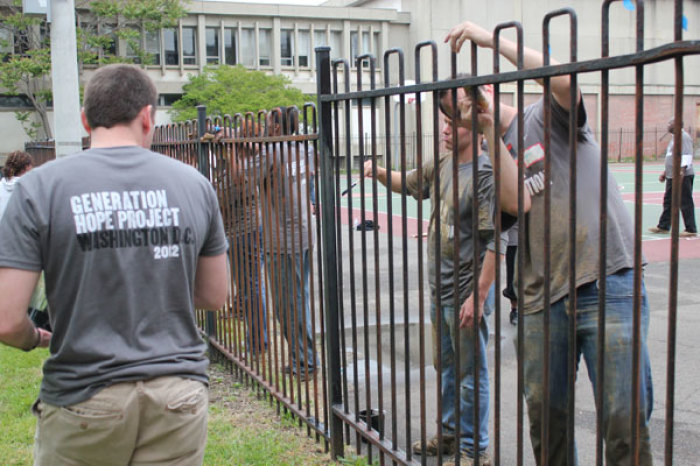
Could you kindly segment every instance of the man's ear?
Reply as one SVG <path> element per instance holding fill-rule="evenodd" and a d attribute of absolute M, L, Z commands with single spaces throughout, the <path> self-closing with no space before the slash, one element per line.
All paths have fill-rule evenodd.
<path fill-rule="evenodd" d="M 88 122 L 85 112 L 84 108 L 81 108 L 81 121 L 84 128 L 88 134 L 91 134 L 91 129 Z"/>
<path fill-rule="evenodd" d="M 149 134 L 152 129 L 154 128 L 155 124 L 153 117 L 153 105 L 148 105 L 142 109 L 139 115 L 144 134 Z"/>

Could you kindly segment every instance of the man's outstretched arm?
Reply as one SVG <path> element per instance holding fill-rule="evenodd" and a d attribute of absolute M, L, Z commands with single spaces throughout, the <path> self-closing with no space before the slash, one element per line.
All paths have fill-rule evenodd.
<path fill-rule="evenodd" d="M 391 174 L 391 184 L 390 188 L 393 192 L 400 193 L 402 192 L 401 181 L 401 176 L 399 172 L 395 172 Z M 389 172 L 391 171 L 377 165 L 376 169 L 377 171 L 377 180 L 384 185 L 387 186 L 389 179 Z M 365 161 L 363 168 L 363 176 L 367 177 L 372 178 L 373 174 L 372 161 Z"/>
<path fill-rule="evenodd" d="M 444 42 L 449 42 L 453 51 L 458 52 L 466 40 L 474 41 L 479 47 L 494 48 L 493 33 L 470 21 L 466 21 L 453 27 L 445 38 Z M 550 79 L 552 94 L 560 106 L 567 110 L 571 109 L 570 90 L 571 83 L 569 76 L 557 76 Z M 539 52 L 524 46 L 523 69 L 533 69 L 543 66 L 543 55 Z M 499 53 L 515 65 L 517 65 L 517 44 L 500 36 L 499 43 Z M 581 90 L 577 90 L 577 96 L 576 105 L 581 101 Z M 560 64 L 556 60 L 550 58 L 550 65 Z M 541 80 L 537 81 L 542 84 Z"/>

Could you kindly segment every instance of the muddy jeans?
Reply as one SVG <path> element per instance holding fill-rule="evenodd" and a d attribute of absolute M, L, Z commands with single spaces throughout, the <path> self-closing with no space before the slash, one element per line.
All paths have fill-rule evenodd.
<path fill-rule="evenodd" d="M 543 371 L 544 311 L 524 316 L 524 355 L 525 391 L 530 422 L 530 435 L 537 464 L 544 464 L 541 454 L 542 403 L 544 394 L 549 393 L 548 437 L 548 465 L 565 465 L 567 460 L 567 365 L 569 350 L 569 298 L 565 298 L 551 305 L 550 320 L 550 381 L 548 390 L 543 390 Z M 633 465 L 631 447 L 632 433 L 631 428 L 633 333 L 633 269 L 625 269 L 606 278 L 605 370 L 604 374 L 603 435 L 605 442 L 606 465 Z M 598 281 L 580 286 L 577 291 L 576 362 L 583 356 L 594 391 L 600 381 L 597 374 L 598 304 Z M 646 291 L 642 283 L 640 393 L 639 416 L 639 431 L 640 465 L 652 465 L 648 424 L 653 402 L 653 394 L 650 365 L 646 342 L 649 322 L 649 312 Z"/>
<path fill-rule="evenodd" d="M 167 376 L 144 381 L 118 383 L 101 390 L 88 400 L 71 406 L 61 407 L 37 401 L 33 408 L 37 421 L 34 450 L 35 465 L 41 466 L 58 465 L 81 465 L 86 464 L 108 466 L 168 464 L 202 465 L 207 434 L 208 389 L 202 382 L 173 376 Z"/>
<path fill-rule="evenodd" d="M 487 450 L 489 443 L 488 429 L 489 407 L 489 381 L 487 359 L 488 332 L 487 315 L 491 312 L 487 298 L 484 318 L 482 318 L 476 336 L 473 329 L 459 329 L 460 352 L 458 378 L 455 370 L 455 353 L 457 330 L 454 324 L 455 313 L 460 311 L 452 306 L 442 305 L 442 312 L 438 313 L 434 301 L 431 306 L 431 315 L 433 338 L 433 357 L 436 370 L 438 354 L 441 360 L 442 404 L 442 415 L 443 435 L 455 436 L 455 424 L 456 404 L 459 399 L 460 450 L 474 457 L 475 430 L 479 431 L 479 453 Z M 479 412 L 479 421 L 477 426 L 473 425 L 476 399 L 474 368 L 477 363 L 479 374 L 478 396 Z M 437 325 L 441 326 L 442 353 L 437 352 Z M 474 337 L 478 337 L 479 347 L 478 360 L 474 353 Z M 459 379 L 460 395 L 456 395 L 455 378 Z"/>

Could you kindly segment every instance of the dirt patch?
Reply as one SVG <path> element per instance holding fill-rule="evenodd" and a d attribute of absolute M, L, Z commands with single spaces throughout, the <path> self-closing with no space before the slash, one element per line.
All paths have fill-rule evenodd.
<path fill-rule="evenodd" d="M 315 436 L 309 437 L 306 428 L 280 405 L 278 411 L 278 405 L 250 382 L 238 377 L 232 373 L 227 364 L 211 363 L 210 368 L 210 412 L 214 411 L 222 415 L 236 429 L 248 433 L 258 433 L 260 437 L 268 435 L 272 432 L 285 446 L 290 464 L 306 464 L 317 465 L 338 464 L 331 460 L 323 440 L 316 441 Z"/>

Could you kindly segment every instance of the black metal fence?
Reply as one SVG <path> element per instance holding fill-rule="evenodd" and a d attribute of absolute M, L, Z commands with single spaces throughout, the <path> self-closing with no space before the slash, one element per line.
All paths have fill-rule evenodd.
<path fill-rule="evenodd" d="M 576 400 L 575 382 L 580 355 L 577 298 L 584 291 L 578 273 L 580 235 L 596 237 L 596 277 L 610 274 L 608 226 L 619 220 L 608 206 L 612 197 L 608 161 L 621 155 L 610 153 L 609 71 L 632 67 L 636 73 L 634 144 L 630 155 L 635 164 L 633 231 L 626 240 L 632 248 L 629 272 L 634 291 L 625 311 L 630 318 L 629 372 L 623 375 L 628 416 L 616 428 L 629 432 L 628 464 L 650 464 L 644 417 L 648 414 L 643 385 L 648 381 L 644 342 L 646 338 L 642 270 L 642 174 L 644 163 L 643 91 L 645 67 L 661 61 L 675 62 L 674 119 L 682 121 L 684 56 L 700 54 L 700 42 L 681 40 L 682 1 L 674 1 L 674 42 L 644 50 L 644 2 L 636 2 L 637 28 L 636 51 L 627 55 L 609 57 L 609 10 L 612 0 L 604 0 L 602 7 L 602 58 L 577 62 L 576 13 L 567 7 L 544 16 L 544 65 L 530 70 L 523 67 L 522 27 L 517 21 L 499 25 L 494 32 L 496 38 L 507 28 L 517 31 L 517 72 L 500 72 L 498 47 L 494 52 L 493 74 L 478 74 L 475 43 L 471 43 L 471 66 L 457 66 L 457 56 L 452 54 L 452 80 L 437 80 L 437 45 L 433 42 L 420 43 L 414 48 L 416 80 L 423 76 L 421 58 L 428 55 L 433 81 L 404 86 L 404 53 L 399 49 L 388 50 L 383 56 L 384 86 L 374 82 L 375 56 L 357 56 L 357 90 L 350 91 L 350 62 L 329 59 L 329 48 L 316 48 L 319 117 L 323 274 L 327 337 L 331 450 L 334 457 L 343 456 L 346 444 L 367 457 L 401 464 L 428 463 L 426 456 L 414 454 L 414 441 L 422 451 L 432 436 L 447 441 L 442 422 L 443 408 L 441 346 L 446 331 L 440 324 L 432 328 L 433 351 L 429 342 L 428 274 L 441 272 L 441 250 L 458 250 L 468 242 L 474 251 L 480 251 L 478 234 L 460 242 L 458 229 L 444 224 L 439 215 L 429 218 L 435 231 L 449 230 L 448 241 L 429 243 L 412 240 L 411 229 L 422 239 L 428 215 L 418 201 L 414 228 L 407 207 L 407 173 L 409 169 L 405 105 L 406 94 L 415 94 L 415 167 L 419 171 L 431 163 L 436 167 L 441 163 L 439 142 L 435 138 L 426 147 L 423 134 L 438 134 L 440 92 L 449 91 L 456 109 L 456 91 L 465 88 L 476 103 L 478 85 L 494 85 L 494 102 L 499 102 L 500 84 L 516 83 L 515 152 L 518 162 L 518 221 L 521 226 L 516 267 L 521 272 L 532 259 L 524 257 L 537 241 L 543 303 L 543 336 L 537 347 L 526 346 L 524 299 L 518 301 L 517 354 L 517 383 L 502 380 L 502 326 L 500 300 L 495 301 L 494 405 L 489 423 L 494 464 L 506 464 L 504 451 L 514 451 L 513 462 L 523 465 L 527 431 L 541 439 L 537 454 L 539 464 L 574 464 Z M 579 73 L 600 73 L 602 113 L 600 156 L 591 179 L 601 180 L 595 196 L 595 226 L 578 224 L 577 207 L 583 189 L 576 165 L 586 162 L 577 156 L 579 122 L 576 112 L 567 113 L 568 163 L 567 197 L 552 198 L 552 80 L 567 75 L 575 91 Z M 552 413 L 554 401 L 546 388 L 539 403 L 530 406 L 529 417 L 545 419 L 527 430 L 524 398 L 533 379 L 526 377 L 522 362 L 537 350 L 542 353 L 542 377 L 534 382 L 549 388 L 555 379 L 550 357 L 562 348 L 552 345 L 554 306 L 562 297 L 554 295 L 552 262 L 561 255 L 567 264 L 565 294 L 570 315 L 566 328 L 564 393 L 567 401 L 563 412 Z M 544 136 L 541 159 L 544 166 L 538 220 L 543 237 L 529 238 L 533 228 L 525 207 L 525 169 L 523 81 L 532 79 L 543 80 Z M 610 439 L 607 380 L 613 377 L 607 356 L 611 306 L 606 300 L 606 279 L 596 282 L 595 357 L 588 361 L 589 370 L 598 374 L 595 395 L 595 463 L 613 463 L 614 445 L 604 443 Z M 676 145 L 670 272 L 665 410 L 664 464 L 673 465 L 674 389 L 678 286 L 680 145 Z M 549 66 L 549 23 L 559 15 L 568 19 L 571 29 L 570 63 Z M 418 193 L 433 189 L 433 212 L 439 212 L 443 203 L 453 209 L 452 218 L 458 218 L 458 189 L 441 192 L 437 174 L 433 180 L 417 187 Z M 514 424 L 502 424 L 503 386 L 517 390 Z M 380 209 L 381 198 L 391 199 L 392 191 L 376 181 L 382 166 L 396 170 L 382 181 L 402 193 L 398 210 L 389 202 Z M 360 160 L 371 160 L 368 178 L 352 175 L 357 166 L 348 156 L 356 151 Z M 387 220 L 381 227 L 356 233 L 354 221 L 379 220 L 385 212 Z M 495 193 L 500 193 L 501 157 L 509 154 L 496 148 L 494 174 Z M 556 436 L 564 442 L 561 463 L 554 459 L 548 440 Z M 501 207 L 495 195 L 494 237 L 502 234 Z M 459 186 L 456 143 L 452 145 L 452 186 Z M 346 196 L 344 189 L 355 184 L 372 198 Z M 479 422 L 479 391 L 472 388 L 474 426 Z M 459 313 L 454 311 L 450 336 L 459 343 Z M 475 277 L 479 277 L 480 259 L 476 253 L 468 259 Z M 495 262 L 495 290 L 502 290 L 500 261 Z M 455 342 L 454 373 L 459 371 L 462 348 Z M 437 379 L 425 369 L 431 353 L 435 361 Z M 515 443 L 503 444 L 504 431 L 515 430 Z M 471 212 L 479 212 L 479 198 L 475 184 Z M 358 141 L 351 140 L 351 119 L 356 117 Z M 389 86 L 389 77 L 398 68 L 399 86 Z M 524 296 L 526 276 L 517 282 L 518 296 Z M 477 338 L 470 338 L 477 360 L 481 350 Z M 421 104 L 420 94 L 433 95 L 432 105 Z M 394 114 L 389 99 L 396 96 L 401 100 Z M 362 69 L 370 66 L 370 81 L 364 83 Z M 431 116 L 432 128 L 424 128 L 424 112 Z M 496 106 L 496 134 L 501 134 L 499 111 Z M 479 386 L 480 372 L 473 370 L 473 386 Z M 461 419 L 460 403 L 455 403 L 454 419 Z M 457 78 L 457 71 L 470 71 L 472 77 Z M 478 179 L 477 163 L 472 163 L 473 179 Z M 440 297 L 431 301 L 441 314 Z M 480 434 L 476 428 L 472 434 L 478 446 Z M 679 141 L 681 128 L 677 123 L 674 135 Z M 474 300 L 478 302 L 480 290 L 474 286 Z M 504 251 L 495 241 L 496 257 Z M 388 123 L 398 118 L 398 131 Z M 362 117 L 363 109 L 369 109 L 369 120 Z M 461 286 L 455 272 L 454 290 Z M 474 161 L 479 146 L 472 143 Z M 577 108 L 574 91 L 570 108 Z M 459 436 L 459 423 L 450 434 Z M 475 218 L 471 231 L 480 229 Z M 434 272 L 425 271 L 432 260 Z M 455 383 L 453 393 L 460 393 L 460 386 Z M 475 104 L 471 120 L 478 118 Z M 554 249 L 563 242 L 567 249 Z M 457 271 L 460 258 L 452 265 Z"/>
<path fill-rule="evenodd" d="M 329 48 L 317 48 L 318 122 L 315 105 L 208 119 L 201 107 L 199 120 L 158 127 L 152 149 L 196 167 L 216 188 L 229 241 L 231 298 L 221 313 L 198 311 L 198 320 L 214 348 L 232 362 L 236 370 L 284 409 L 291 411 L 315 438 L 324 440 L 334 458 L 344 456 L 348 444 L 355 453 L 383 463 L 428 464 L 427 456 L 415 454 L 413 444 L 424 450 L 431 437 L 446 439 L 443 423 L 443 339 L 448 329 L 455 342 L 454 372 L 459 374 L 461 360 L 469 349 L 479 358 L 483 351 L 476 337 L 467 340 L 474 348 L 461 347 L 458 311 L 446 328 L 431 325 L 431 313 L 443 314 L 439 284 L 432 298 L 428 281 L 441 272 L 441 252 L 448 249 L 483 251 L 485 240 L 477 235 L 459 239 L 461 233 L 408 198 L 408 175 L 419 177 L 412 191 L 438 193 L 430 198 L 433 213 L 445 206 L 456 223 L 462 211 L 481 212 L 476 182 L 469 206 L 460 206 L 457 127 L 452 126 L 452 152 L 440 148 L 440 95 L 446 91 L 456 109 L 458 89 L 468 88 L 476 102 L 476 86 L 491 84 L 498 103 L 501 83 L 516 83 L 515 154 L 518 160 L 517 215 L 520 226 L 529 224 L 526 206 L 523 82 L 532 78 L 544 81 L 544 120 L 542 204 L 544 235 L 540 238 L 544 296 L 542 354 L 551 354 L 552 260 L 555 255 L 568 255 L 567 292 L 576 317 L 578 244 L 581 225 L 577 223 L 577 150 L 571 148 L 566 218 L 554 218 L 552 192 L 551 79 L 567 75 L 575 89 L 579 73 L 600 73 L 602 86 L 599 172 L 591 175 L 601 180 L 596 209 L 597 276 L 606 276 L 607 230 L 609 219 L 608 161 L 630 157 L 635 163 L 635 203 L 632 274 L 634 283 L 630 367 L 624 383 L 630 383 L 630 464 L 644 464 L 639 418 L 645 407 L 639 395 L 644 365 L 643 343 L 641 218 L 643 154 L 659 135 L 643 128 L 643 86 L 645 66 L 662 61 L 675 62 L 675 118 L 682 121 L 684 56 L 700 53 L 700 42 L 681 40 L 682 1 L 675 0 L 674 42 L 643 50 L 643 2 L 637 1 L 637 52 L 610 58 L 608 13 L 612 0 L 603 1 L 601 58 L 580 62 L 576 58 L 576 14 L 568 7 L 546 15 L 543 27 L 545 67 L 523 68 L 522 27 L 516 22 L 499 25 L 493 34 L 514 28 L 518 37 L 518 71 L 500 73 L 497 49 L 491 74 L 478 75 L 475 43 L 470 66 L 457 66 L 457 56 L 452 54 L 452 80 L 438 81 L 438 47 L 432 40 L 415 46 L 416 80 L 422 76 L 423 57 L 431 64 L 431 81 L 404 86 L 404 55 L 400 49 L 388 50 L 383 57 L 384 85 L 363 82 L 363 68 L 375 69 L 375 56 L 357 56 L 357 91 L 349 91 L 351 66 L 347 60 L 329 60 Z M 494 313 L 493 401 L 489 423 L 494 464 L 524 464 L 527 445 L 525 408 L 526 378 L 522 362 L 534 349 L 525 345 L 524 299 L 518 301 L 516 380 L 504 381 L 500 299 L 496 299 Z M 674 176 L 670 270 L 664 464 L 673 465 L 674 392 L 678 286 L 680 176 Z M 623 148 L 621 132 L 615 142 L 609 130 L 609 71 L 624 68 L 636 69 L 636 113 L 633 148 Z M 565 463 L 573 464 L 575 431 L 577 342 L 570 337 L 566 381 L 567 407 L 562 426 L 544 422 L 537 429 L 542 439 L 541 464 L 558 464 L 547 459 L 547 438 L 565 431 Z M 571 27 L 571 63 L 548 66 L 548 23 L 557 16 L 568 17 Z M 598 290 L 597 358 L 589 369 L 605 373 L 606 285 L 603 279 Z M 493 170 L 494 195 L 493 236 L 498 238 L 504 228 L 500 202 L 503 150 L 495 148 Z M 605 463 L 603 401 L 607 395 L 602 375 L 595 394 L 596 415 L 595 463 Z M 441 152 L 449 156 L 453 187 L 442 193 L 439 174 L 424 184 L 421 170 L 441 165 Z M 453 388 L 472 391 L 474 425 L 480 419 L 480 370 L 474 369 L 472 389 Z M 452 266 L 457 271 L 462 260 L 468 261 L 474 278 L 481 274 L 481 252 L 467 258 L 457 255 Z M 524 271 L 529 231 L 523 226 L 519 240 L 517 268 Z M 504 422 L 504 389 L 516 391 L 512 423 Z M 449 231 L 446 241 L 423 242 L 429 218 L 435 231 Z M 406 94 L 417 94 L 411 130 L 407 131 Z M 394 206 L 392 190 L 378 181 L 382 166 L 394 169 L 383 181 L 400 193 Z M 577 142 L 577 118 L 571 114 L 567 140 Z M 549 420 L 551 398 L 546 391 L 539 411 Z M 495 290 L 502 290 L 500 260 L 495 261 Z M 546 385 L 552 375 L 549 362 L 543 362 L 542 376 Z M 477 133 L 471 132 L 473 161 L 478 155 Z M 562 231 L 567 250 L 552 250 Z M 364 161 L 370 161 L 368 177 L 357 175 Z M 388 85 L 394 69 L 398 69 L 399 86 Z M 473 181 L 479 179 L 478 163 L 469 167 Z M 484 293 L 477 285 L 471 290 L 477 303 Z M 570 319 L 569 336 L 577 335 L 576 319 Z M 519 296 L 525 296 L 525 279 L 517 282 Z M 504 252 L 500 241 L 493 242 L 496 257 Z M 495 110 L 496 134 L 501 134 L 499 111 Z M 456 402 L 454 419 L 466 416 Z M 470 231 L 480 231 L 476 214 Z M 454 273 L 454 290 L 464 288 Z M 513 442 L 504 443 L 505 432 L 511 431 Z M 455 77 L 468 68 L 473 77 Z M 362 107 L 369 108 L 369 120 L 364 120 Z M 460 437 L 459 422 L 450 434 Z M 473 434 L 477 446 L 481 436 L 478 429 Z M 424 104 L 420 94 L 433 96 Z M 439 451 L 438 462 L 448 459 Z"/>

